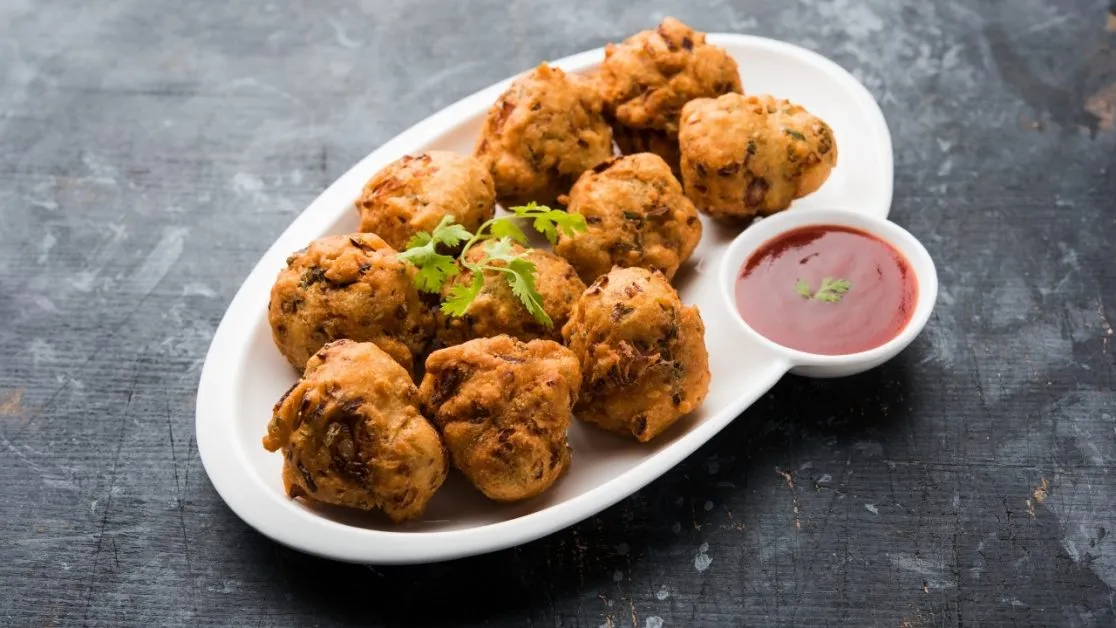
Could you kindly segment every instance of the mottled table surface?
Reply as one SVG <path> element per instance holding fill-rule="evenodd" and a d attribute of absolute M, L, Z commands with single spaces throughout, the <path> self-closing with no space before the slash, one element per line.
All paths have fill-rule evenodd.
<path fill-rule="evenodd" d="M 1116 265 L 1116 20 L 1105 0 L 684 2 L 370 1 L 305 2 L 69 1 L 0 1 L 0 594 L 0 625 L 391 625 L 449 623 L 502 626 L 889 626 L 1114 625 L 1116 615 L 1116 392 Z M 923 239 L 938 262 L 942 289 L 936 313 L 925 332 L 898 360 L 843 382 L 788 378 L 684 464 L 599 516 L 521 548 L 445 564 L 398 569 L 334 564 L 281 548 L 246 526 L 220 501 L 200 465 L 194 439 L 194 396 L 205 352 L 227 304 L 264 249 L 325 186 L 382 142 L 456 99 L 536 63 L 617 40 L 670 14 L 701 28 L 775 36 L 824 53 L 851 70 L 879 99 L 895 139 L 895 219 Z"/>

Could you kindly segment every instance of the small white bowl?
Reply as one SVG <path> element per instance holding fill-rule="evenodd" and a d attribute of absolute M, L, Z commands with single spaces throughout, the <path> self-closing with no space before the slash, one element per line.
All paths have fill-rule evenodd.
<path fill-rule="evenodd" d="M 733 320 L 757 341 L 791 362 L 791 373 L 816 378 L 828 378 L 848 376 L 868 370 L 888 361 L 908 346 L 923 329 L 928 321 L 936 301 L 938 290 L 938 280 L 935 266 L 928 252 L 918 239 L 898 225 L 885 219 L 851 211 L 835 209 L 802 209 L 783 212 L 763 219 L 744 230 L 731 244 L 723 257 L 720 279 L 721 292 L 725 306 L 731 310 Z M 761 246 L 783 233 L 803 227 L 833 225 L 855 228 L 876 236 L 889 243 L 908 260 L 917 278 L 917 301 L 911 319 L 898 335 L 882 345 L 866 351 L 842 355 L 821 355 L 793 349 L 774 342 L 753 329 L 738 312 L 735 294 L 737 278 L 742 267 Z"/>

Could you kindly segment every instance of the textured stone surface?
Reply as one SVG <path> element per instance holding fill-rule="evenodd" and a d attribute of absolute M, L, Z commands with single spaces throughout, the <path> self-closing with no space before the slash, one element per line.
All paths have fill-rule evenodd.
<path fill-rule="evenodd" d="M 68 1 L 0 1 L 0 472 L 0 623 L 11 625 L 291 625 L 463 623 L 507 626 L 872 625 L 1113 625 L 1116 578 L 1116 392 L 1116 313 L 1116 22 L 1104 0 L 927 2 L 912 0 L 745 2 L 310 2 Z M 880 100 L 895 138 L 895 218 L 924 240 L 939 264 L 942 295 L 927 332 L 896 361 L 848 381 L 786 380 L 690 460 L 634 496 L 582 524 L 514 550 L 442 565 L 381 569 L 333 564 L 280 548 L 243 525 L 217 497 L 200 466 L 193 438 L 194 389 L 210 338 L 236 288 L 266 247 L 326 185 L 379 144 L 441 107 L 539 61 L 594 47 L 650 25 L 670 13 L 702 29 L 766 34 L 818 50 L 852 70 Z"/>

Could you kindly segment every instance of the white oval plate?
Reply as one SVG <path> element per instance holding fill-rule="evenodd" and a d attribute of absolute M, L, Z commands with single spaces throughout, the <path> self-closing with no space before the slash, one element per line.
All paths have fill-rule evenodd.
<path fill-rule="evenodd" d="M 703 407 L 650 443 L 641 445 L 574 423 L 569 434 L 574 457 L 569 473 L 545 494 L 522 504 L 502 505 L 487 501 L 454 472 L 431 502 L 424 519 L 397 527 L 378 514 L 309 506 L 286 497 L 280 480 L 281 456 L 264 451 L 261 443 L 273 404 L 297 377 L 273 345 L 266 313 L 270 287 L 289 254 L 322 235 L 356 231 L 357 219 L 353 205 L 366 181 L 380 168 L 405 154 L 438 148 L 470 153 L 487 110 L 513 79 L 508 79 L 469 96 L 412 127 L 359 162 L 319 196 L 271 246 L 236 294 L 215 334 L 201 376 L 197 398 L 196 435 L 202 463 L 219 494 L 242 520 L 281 544 L 312 554 L 348 562 L 395 564 L 440 561 L 502 549 L 540 538 L 599 512 L 651 482 L 709 440 L 777 382 L 793 365 L 750 338 L 731 318 L 718 293 L 718 266 L 729 243 L 738 232 L 706 221 L 704 236 L 692 260 L 674 281 L 684 302 L 698 305 L 705 323 L 713 382 Z M 839 163 L 823 187 L 793 207 L 840 207 L 884 218 L 891 205 L 893 171 L 891 139 L 884 117 L 869 92 L 844 69 L 817 54 L 783 42 L 734 34 L 709 34 L 709 41 L 726 49 L 739 62 L 745 93 L 768 93 L 797 102 L 829 123 L 839 146 Z M 570 73 L 594 69 L 604 56 L 598 48 L 553 62 Z"/>

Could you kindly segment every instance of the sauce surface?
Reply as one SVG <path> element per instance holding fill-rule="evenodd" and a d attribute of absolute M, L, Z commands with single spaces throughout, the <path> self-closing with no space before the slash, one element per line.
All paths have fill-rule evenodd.
<path fill-rule="evenodd" d="M 742 267 L 736 282 L 736 304 L 745 321 L 760 334 L 781 345 L 809 353 L 828 355 L 844 355 L 873 349 L 893 339 L 909 322 L 917 302 L 917 277 L 906 258 L 890 244 L 875 236 L 856 229 L 833 225 L 821 225 L 799 228 L 782 234 L 763 244 Z"/>

